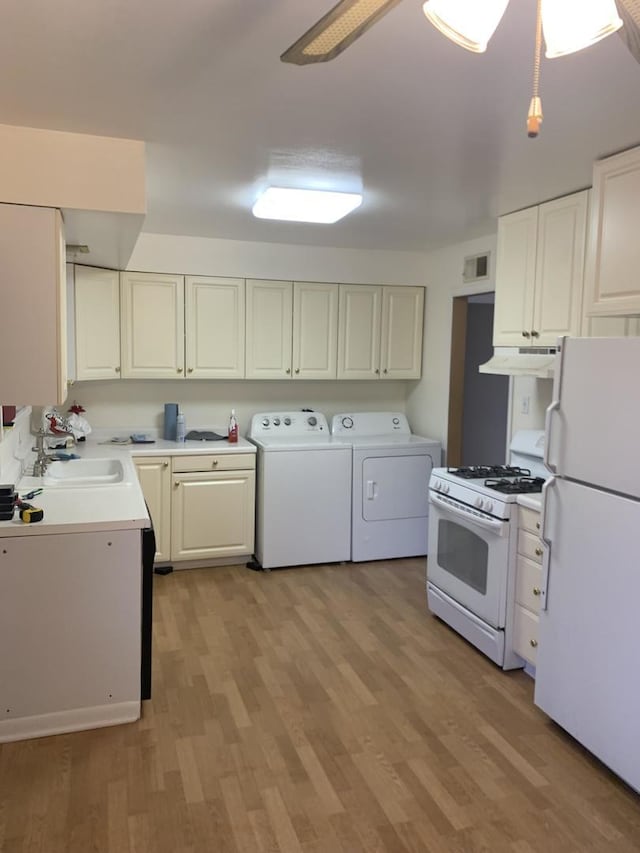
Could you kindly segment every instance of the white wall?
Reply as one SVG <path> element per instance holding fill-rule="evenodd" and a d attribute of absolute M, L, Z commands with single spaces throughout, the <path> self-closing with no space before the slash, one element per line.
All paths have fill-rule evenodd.
<path fill-rule="evenodd" d="M 430 253 L 426 257 L 425 337 L 424 342 L 422 379 L 410 388 L 407 403 L 407 413 L 414 432 L 439 439 L 446 448 L 448 412 L 452 311 L 452 296 L 473 292 L 486 292 L 495 290 L 495 277 L 496 235 L 461 243 Z M 491 253 L 488 279 L 471 288 L 463 286 L 462 275 L 464 257 L 487 251 Z"/>
<path fill-rule="evenodd" d="M 17 412 L 13 428 L 0 428 L 0 484 L 16 484 L 20 478 L 24 468 L 25 459 L 30 456 L 34 440 L 30 430 L 31 407 L 25 407 Z"/>
<path fill-rule="evenodd" d="M 514 379 L 512 397 L 512 406 L 510 430 L 512 435 L 517 431 L 523 429 L 544 429 L 545 410 L 550 404 L 552 399 L 553 381 L 549 379 L 537 379 L 533 377 L 519 377 Z"/>

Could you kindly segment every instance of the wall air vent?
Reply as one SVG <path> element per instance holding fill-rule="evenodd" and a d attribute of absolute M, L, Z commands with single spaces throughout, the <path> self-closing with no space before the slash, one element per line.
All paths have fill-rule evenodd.
<path fill-rule="evenodd" d="M 463 283 L 469 283 L 489 279 L 489 263 L 490 253 L 484 253 L 478 255 L 465 257 L 463 271 Z"/>

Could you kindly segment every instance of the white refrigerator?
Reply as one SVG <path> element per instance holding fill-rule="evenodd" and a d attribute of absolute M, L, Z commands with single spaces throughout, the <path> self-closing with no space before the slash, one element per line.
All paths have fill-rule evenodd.
<path fill-rule="evenodd" d="M 543 576 L 535 690 L 535 703 L 634 789 L 640 791 L 640 338 L 563 338 L 556 362 L 553 401 L 547 412 L 545 462 L 551 474 L 544 487 L 542 534 L 544 545 Z"/>

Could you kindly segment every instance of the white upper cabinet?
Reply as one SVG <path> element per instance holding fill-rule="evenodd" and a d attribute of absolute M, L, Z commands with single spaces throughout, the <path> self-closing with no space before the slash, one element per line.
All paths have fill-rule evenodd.
<path fill-rule="evenodd" d="M 305 283 L 295 282 L 293 286 L 293 355 L 292 359 L 293 379 L 336 379 L 337 355 L 338 308 L 339 284 Z"/>
<path fill-rule="evenodd" d="M 419 378 L 421 374 L 424 300 L 424 288 L 407 286 L 378 286 L 340 285 L 339 335 L 338 340 L 338 379 L 402 379 Z"/>
<path fill-rule="evenodd" d="M 246 378 L 261 379 L 283 379 L 291 376 L 292 333 L 292 282 L 257 280 L 248 279 L 246 283 Z"/>
<path fill-rule="evenodd" d="M 588 190 L 499 218 L 496 281 L 494 331 L 493 341 L 495 346 L 555 346 L 558 336 L 579 334 L 580 330 Z"/>
<path fill-rule="evenodd" d="M 640 218 L 640 147 L 594 163 L 593 184 L 585 281 L 585 308 L 588 315 L 603 316 L 640 315 L 640 242 L 638 238 Z"/>
<path fill-rule="evenodd" d="M 339 300 L 338 379 L 375 379 L 379 377 L 380 369 L 380 343 L 382 288 L 378 286 L 350 285 L 340 285 Z"/>
<path fill-rule="evenodd" d="M 2 293 L 0 301 L 1 332 L 0 337 L 0 401 L 7 403 L 42 405 L 65 402 L 67 394 L 67 337 L 65 244 L 62 217 L 57 209 L 22 205 L 0 204 L 0 274 Z"/>
<path fill-rule="evenodd" d="M 420 287 L 388 287 L 384 286 L 382 296 L 381 345 L 381 378 L 394 379 L 407 379 L 420 378 L 421 372 L 424 302 L 424 289 Z"/>
<path fill-rule="evenodd" d="M 121 318 L 122 376 L 126 378 L 182 378 L 184 373 L 184 276 L 123 272 L 120 277 L 121 291 Z"/>
<path fill-rule="evenodd" d="M 615 337 L 640 336 L 640 318 L 634 317 L 616 317 L 584 316 L 581 334 L 588 337 Z"/>
<path fill-rule="evenodd" d="M 227 379 L 244 378 L 245 330 L 245 283 L 243 279 L 186 276 L 185 284 L 186 378 Z"/>
<path fill-rule="evenodd" d="M 79 380 L 114 379 L 120 377 L 120 292 L 118 271 L 77 265 L 74 269 L 75 366 L 75 378 Z"/>

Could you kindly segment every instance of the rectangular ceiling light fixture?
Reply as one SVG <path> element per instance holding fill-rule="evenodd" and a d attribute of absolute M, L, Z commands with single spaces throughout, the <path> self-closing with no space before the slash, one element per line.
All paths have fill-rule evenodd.
<path fill-rule="evenodd" d="M 254 216 L 265 219 L 331 224 L 336 222 L 361 205 L 363 195 L 354 193 L 273 187 L 269 187 L 259 196 L 252 209 Z"/>
<path fill-rule="evenodd" d="M 400 0 L 342 0 L 281 55 L 281 61 L 300 65 L 331 60 L 340 53 L 377 21 L 400 2 Z"/>

